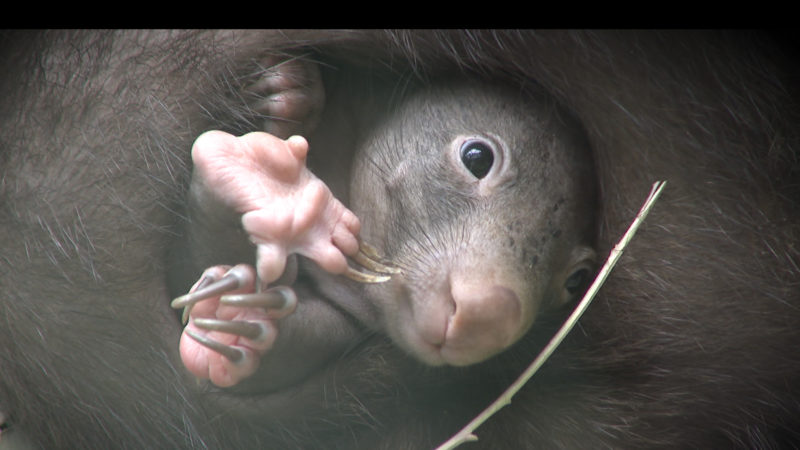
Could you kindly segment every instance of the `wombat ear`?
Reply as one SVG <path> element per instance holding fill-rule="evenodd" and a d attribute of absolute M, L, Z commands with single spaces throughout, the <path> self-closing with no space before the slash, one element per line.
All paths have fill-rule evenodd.
<path fill-rule="evenodd" d="M 562 280 L 560 298 L 559 304 L 563 305 L 571 302 L 579 298 L 586 290 L 591 282 L 596 270 L 596 253 L 594 249 L 584 246 L 579 246 L 573 250 L 569 265 L 566 271 L 562 272 Z"/>

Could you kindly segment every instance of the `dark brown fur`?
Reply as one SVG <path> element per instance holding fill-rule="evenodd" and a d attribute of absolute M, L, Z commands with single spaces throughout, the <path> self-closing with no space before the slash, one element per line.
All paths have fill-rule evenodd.
<path fill-rule="evenodd" d="M 266 49 L 302 51 L 329 64 L 367 69 L 382 77 L 431 79 L 460 71 L 518 84 L 538 83 L 571 110 L 587 130 L 601 187 L 598 241 L 603 256 L 626 228 L 654 180 L 669 180 L 668 188 L 584 319 L 556 354 L 510 406 L 477 431 L 486 448 L 731 448 L 792 448 L 800 445 L 800 176 L 796 64 L 785 48 L 755 33 L 652 32 L 293 32 L 289 33 L 145 32 L 8 33 L 0 44 L 7 72 L 0 80 L 0 228 L 0 412 L 7 417 L 7 436 L 22 435 L 45 447 L 222 448 L 260 444 L 267 447 L 424 448 L 440 443 L 487 403 L 530 361 L 552 327 L 544 327 L 505 355 L 473 368 L 434 370 L 417 365 L 377 335 L 365 341 L 317 377 L 326 389 L 300 389 L 287 404 L 246 394 L 235 399 L 197 389 L 182 370 L 175 351 L 180 328 L 166 301 L 165 256 L 180 222 L 188 177 L 188 150 L 197 134 L 212 127 L 247 132 L 257 121 L 236 95 L 253 59 Z"/>

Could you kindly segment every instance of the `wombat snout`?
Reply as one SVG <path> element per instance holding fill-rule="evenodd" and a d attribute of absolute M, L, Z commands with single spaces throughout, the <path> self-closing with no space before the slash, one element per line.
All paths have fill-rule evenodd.
<path fill-rule="evenodd" d="M 420 359 L 431 365 L 465 366 L 480 362 L 508 348 L 528 329 L 536 308 L 532 301 L 526 305 L 523 301 L 524 295 L 510 278 L 493 273 L 482 273 L 473 265 L 468 265 L 471 270 L 457 264 L 453 266 L 444 265 L 430 271 L 426 277 L 402 276 L 394 278 L 389 284 L 394 286 L 389 297 L 394 299 L 398 306 L 391 315 L 395 318 L 390 322 L 401 332 L 397 340 Z"/>
<path fill-rule="evenodd" d="M 522 307 L 517 294 L 511 289 L 499 284 L 483 285 L 473 282 L 451 282 L 451 294 L 455 305 L 455 309 L 448 323 L 444 344 L 441 349 L 442 357 L 452 365 L 467 365 L 478 362 L 493 354 L 498 353 L 512 344 L 517 337 L 522 316 Z"/>

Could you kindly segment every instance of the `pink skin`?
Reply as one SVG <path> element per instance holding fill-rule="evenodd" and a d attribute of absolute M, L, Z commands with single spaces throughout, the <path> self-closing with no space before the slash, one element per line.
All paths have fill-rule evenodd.
<path fill-rule="evenodd" d="M 199 301 L 192 309 L 189 321 L 182 334 L 179 348 L 183 362 L 189 371 L 199 378 L 210 379 L 216 386 L 225 387 L 234 385 L 253 374 L 257 368 L 261 355 L 271 347 L 277 334 L 277 329 L 275 324 L 262 308 L 243 308 L 221 305 L 218 296 Z M 266 332 L 263 338 L 255 341 L 228 333 L 203 330 L 195 326 L 193 319 L 198 317 L 231 320 L 244 320 L 263 323 Z M 191 330 L 227 345 L 236 347 L 248 353 L 242 364 L 234 364 L 224 356 L 203 346 L 186 334 L 186 330 Z M 229 270 L 231 266 L 214 266 L 204 272 L 201 280 L 207 277 L 217 281 Z M 255 281 L 255 272 L 249 267 L 249 279 L 242 288 L 231 291 L 225 294 L 250 293 L 254 291 Z M 192 288 L 192 293 L 202 281 L 198 281 Z"/>
<path fill-rule="evenodd" d="M 195 183 L 192 189 L 202 189 L 235 213 L 242 215 L 242 223 L 252 242 L 257 245 L 256 271 L 248 267 L 248 278 L 243 286 L 224 295 L 256 292 L 256 272 L 263 287 L 276 280 L 283 274 L 288 255 L 296 253 L 306 256 L 331 273 L 342 274 L 347 268 L 346 255 L 351 256 L 359 251 L 357 237 L 361 225 L 357 217 L 334 197 L 326 185 L 304 166 L 309 143 L 298 135 L 284 140 L 263 132 L 255 132 L 238 137 L 219 131 L 210 131 L 197 138 L 192 149 Z M 245 363 L 234 364 L 223 356 L 198 343 L 184 332 L 180 344 L 181 357 L 188 371 L 221 387 L 234 385 L 255 372 L 260 356 L 270 349 L 277 335 L 276 318 L 263 308 L 226 306 L 219 303 L 220 296 L 201 300 L 194 305 L 186 328 L 224 344 L 239 348 L 248 353 Z M 267 335 L 255 341 L 236 335 L 197 328 L 191 320 L 198 317 L 228 320 L 245 320 L 261 324 Z M 206 270 L 203 274 L 219 280 L 227 271 L 228 266 L 215 266 Z M 190 292 L 197 290 L 196 283 Z"/>

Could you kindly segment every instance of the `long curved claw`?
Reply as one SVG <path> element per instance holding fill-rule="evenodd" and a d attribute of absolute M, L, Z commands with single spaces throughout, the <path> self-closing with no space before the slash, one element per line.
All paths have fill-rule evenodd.
<path fill-rule="evenodd" d="M 209 331 L 217 331 L 244 337 L 255 341 L 263 338 L 267 333 L 264 327 L 258 323 L 246 321 L 232 321 L 207 318 L 195 318 L 194 323 L 196 327 Z"/>
<path fill-rule="evenodd" d="M 348 266 L 346 270 L 343 274 L 346 277 L 354 281 L 362 283 L 380 283 L 385 282 L 391 279 L 391 276 L 387 275 L 375 275 L 355 269 L 352 267 Z"/>
<path fill-rule="evenodd" d="M 361 283 L 380 283 L 385 282 L 391 279 L 391 275 L 402 273 L 399 268 L 389 265 L 379 260 L 383 259 L 375 248 L 363 241 L 359 241 L 359 251 L 351 258 L 362 267 L 374 273 L 363 271 L 353 267 L 349 266 L 344 274 L 348 278 Z"/>
<path fill-rule="evenodd" d="M 239 348 L 226 345 L 202 335 L 196 333 L 190 329 L 185 329 L 184 331 L 187 335 L 200 344 L 220 354 L 235 364 L 238 364 L 244 361 L 248 356 L 245 351 Z"/>
<path fill-rule="evenodd" d="M 364 242 L 359 242 L 359 252 L 351 258 L 362 266 L 374 272 L 386 274 L 397 274 L 402 272 L 398 267 L 391 266 L 379 261 L 383 259 L 374 247 Z"/>
<path fill-rule="evenodd" d="M 239 307 L 258 307 L 263 308 L 267 311 L 270 318 L 282 318 L 294 311 L 297 305 L 298 301 L 294 292 L 291 288 L 283 286 L 278 286 L 261 292 L 246 294 L 233 294 L 220 297 L 220 304 L 223 305 Z"/>
<path fill-rule="evenodd" d="M 193 305 L 198 301 L 202 299 L 202 297 L 192 296 L 190 298 L 190 293 L 172 300 L 171 307 L 178 310 L 182 305 L 186 305 L 183 309 L 181 321 L 185 325 L 188 321 L 189 316 Z M 198 290 L 202 290 L 215 282 L 214 277 L 207 275 L 198 283 L 196 292 Z"/>
<path fill-rule="evenodd" d="M 241 288 L 245 282 L 242 276 L 233 268 L 227 274 L 217 281 L 212 281 L 208 285 L 205 278 L 195 291 L 176 298 L 171 302 L 171 307 L 175 309 L 179 309 L 183 307 L 189 306 L 207 298 L 218 296 L 226 292 L 236 289 Z"/>
<path fill-rule="evenodd" d="M 247 282 L 247 275 L 242 273 L 240 266 L 236 266 L 230 270 L 220 279 L 216 280 L 211 276 L 207 275 L 198 285 L 195 291 L 176 298 L 171 302 L 171 307 L 175 309 L 185 308 L 182 315 L 182 323 L 186 324 L 193 305 L 205 299 L 217 296 L 229 291 L 240 288 Z"/>

